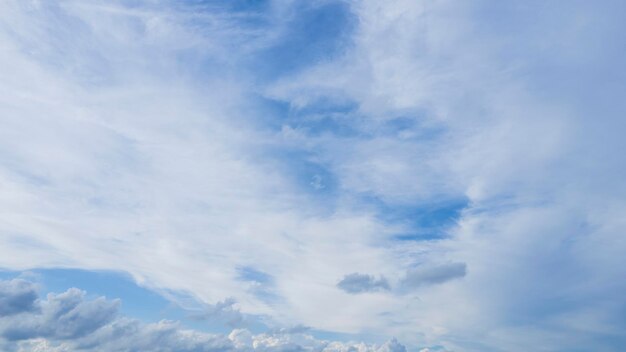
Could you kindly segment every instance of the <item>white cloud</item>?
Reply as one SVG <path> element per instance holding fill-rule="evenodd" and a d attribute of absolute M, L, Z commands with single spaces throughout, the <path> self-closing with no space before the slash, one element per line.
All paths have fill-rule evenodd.
<path fill-rule="evenodd" d="M 374 246 L 390 231 L 372 215 L 341 209 L 329 211 L 298 188 L 297 182 L 281 172 L 286 166 L 270 152 L 282 148 L 273 133 L 259 124 L 257 115 L 248 116 L 255 106 L 247 101 L 255 89 L 242 72 L 223 70 L 225 64 L 217 59 L 233 37 L 246 42 L 248 33 L 240 33 L 225 25 L 203 26 L 199 33 L 189 26 L 187 15 L 159 3 L 131 9 L 119 1 L 106 8 L 88 3 L 68 1 L 53 3 L 15 1 L 2 4 L 2 22 L 11 25 L 1 32 L 2 84 L 4 88 L 1 109 L 3 127 L 0 148 L 2 185 L 1 266 L 7 268 L 62 267 L 125 270 L 143 285 L 159 290 L 180 290 L 211 304 L 233 297 L 244 313 L 267 314 L 287 324 L 306 323 L 321 328 L 342 327 L 347 331 L 358 331 L 358 324 L 344 324 L 359 307 L 354 306 L 326 326 L 325 302 L 340 305 L 351 300 L 335 288 L 336 278 L 348 271 L 396 271 L 384 248 Z M 237 268 L 246 266 L 268 272 L 276 278 L 275 294 L 283 299 L 270 306 L 237 278 Z M 193 67 L 194 60 L 206 59 L 208 67 Z M 217 21 L 238 21 L 227 13 Z M 373 318 L 377 312 L 364 311 L 359 314 Z M 395 303 L 378 301 L 382 309 Z M 177 60 L 186 53 L 192 58 Z M 228 54 L 236 61 L 239 53 Z"/>
<path fill-rule="evenodd" d="M 71 351 L 75 350 L 94 351 L 135 351 L 139 350 L 164 351 L 345 351 L 357 349 L 364 352 L 402 352 L 407 350 L 394 339 L 380 346 L 375 345 L 334 342 L 315 339 L 304 331 L 288 331 L 254 335 L 243 329 L 235 329 L 227 336 L 209 334 L 183 328 L 176 322 L 168 321 L 146 324 L 130 318 L 116 316 L 120 300 L 108 300 L 103 297 L 92 299 L 85 299 L 85 292 L 73 288 L 61 294 L 49 294 L 46 299 L 39 300 L 34 283 L 16 279 L 8 281 L 0 281 L 0 294 L 8 299 L 7 304 L 13 314 L 0 316 L 0 347 L 5 351 Z M 32 309 L 23 305 L 25 291 L 34 293 L 29 302 L 38 309 Z"/>
<path fill-rule="evenodd" d="M 359 2 L 350 8 L 359 19 L 352 43 L 343 54 L 272 82 L 255 80 L 245 59 L 279 41 L 289 30 L 277 14 L 298 11 L 276 2 L 267 29 L 250 26 L 245 17 L 214 9 L 197 15 L 156 0 L 133 8 L 119 1 L 105 7 L 89 2 L 8 1 L 0 5 L 0 185 L 0 266 L 8 268 L 57 267 L 102 268 L 128 271 L 142 284 L 158 290 L 180 290 L 211 304 L 233 296 L 242 312 L 270 315 L 284 325 L 301 324 L 327 330 L 395 335 L 417 344 L 442 344 L 453 350 L 521 350 L 543 345 L 552 350 L 577 348 L 611 348 L 611 341 L 623 341 L 623 324 L 618 315 L 623 304 L 624 243 L 624 143 L 622 51 L 616 48 L 622 33 L 619 2 L 596 4 L 577 2 L 567 8 L 538 2 L 493 5 L 444 1 Z M 440 199 L 466 198 L 469 204 L 446 240 L 397 243 L 389 236 L 413 228 L 381 220 L 374 205 L 362 202 L 362 197 L 372 197 L 388 206 L 426 206 Z M 280 131 L 263 123 L 274 116 L 253 102 L 260 96 L 281 101 L 296 111 L 323 100 L 352 103 L 356 108 L 342 115 L 357 135 L 314 134 L 298 124 L 286 123 Z M 405 295 L 351 295 L 336 288 L 337 279 L 350 272 L 380 273 L 393 282 L 434 280 L 406 269 L 434 266 L 438 263 L 464 263 L 465 278 L 423 287 Z M 336 180 L 336 191 L 329 186 L 314 191 L 337 192 L 332 202 L 320 201 L 289 175 L 289 161 L 281 158 L 291 152 L 306 152 Z M 273 276 L 272 294 L 282 299 L 269 304 L 237 276 L 239 267 L 252 267 Z M 412 123 L 400 129 L 388 127 L 400 116 Z M 318 173 L 306 176 L 307 187 L 317 184 Z M 155 325 L 148 335 L 169 328 Z"/>
<path fill-rule="evenodd" d="M 354 117 L 363 126 L 380 126 L 399 116 L 411 116 L 420 127 L 437 126 L 443 133 L 403 139 L 401 133 L 388 141 L 376 135 L 346 142 L 341 138 L 318 139 L 311 149 L 330 144 L 330 150 L 346 150 L 350 153 L 326 154 L 345 192 L 369 192 L 392 204 L 422 204 L 451 195 L 464 194 L 470 203 L 449 240 L 396 245 L 398 256 L 418 265 L 435 265 L 443 259 L 467 265 L 467 277 L 439 286 L 430 286 L 394 316 L 395 322 L 409 330 L 425 334 L 416 339 L 443 341 L 454 350 L 525 350 L 544 344 L 552 350 L 584 347 L 613 349 L 611 341 L 623 341 L 620 319 L 596 301 L 603 297 L 618 311 L 624 300 L 614 295 L 623 288 L 615 280 L 623 274 L 624 258 L 616 252 L 624 250 L 622 217 L 617 214 L 625 208 L 623 183 L 619 181 L 626 169 L 618 151 L 625 147 L 617 131 L 623 130 L 624 105 L 613 95 L 624 88 L 622 73 L 614 80 L 599 78 L 593 72 L 611 75 L 625 52 L 612 50 L 619 19 L 613 14 L 624 6 L 614 2 L 597 6 L 580 2 L 569 8 L 532 2 L 523 5 L 461 4 L 454 2 L 397 2 L 385 4 L 371 1 L 354 6 L 361 20 L 354 47 L 343 59 L 313 67 L 296 79 L 286 79 L 267 90 L 270 96 L 300 105 L 328 94 L 354 101 L 359 108 Z M 588 316 L 586 327 L 564 324 L 570 314 Z M 484 338 L 480 334 L 486 331 L 504 331 Z M 526 326 L 543 331 L 531 335 Z M 564 343 L 570 334 L 577 336 Z"/>

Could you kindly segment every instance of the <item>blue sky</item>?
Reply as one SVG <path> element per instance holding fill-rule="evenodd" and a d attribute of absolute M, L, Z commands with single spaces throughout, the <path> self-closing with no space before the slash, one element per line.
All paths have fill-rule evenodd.
<path fill-rule="evenodd" d="M 622 1 L 417 1 L 273 0 L 269 1 L 71 0 L 9 0 L 0 5 L 0 349 L 9 351 L 136 350 L 191 351 L 510 351 L 620 351 L 626 343 L 626 238 L 626 157 L 626 105 L 623 96 L 626 91 L 626 4 Z"/>

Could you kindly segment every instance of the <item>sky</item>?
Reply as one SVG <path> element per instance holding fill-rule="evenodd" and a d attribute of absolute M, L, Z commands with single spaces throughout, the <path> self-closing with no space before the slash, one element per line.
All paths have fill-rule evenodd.
<path fill-rule="evenodd" d="M 0 349 L 7 351 L 256 351 L 281 352 L 622 351 L 626 343 L 626 73 L 626 1 L 365 0 L 5 0 L 0 2 Z"/>

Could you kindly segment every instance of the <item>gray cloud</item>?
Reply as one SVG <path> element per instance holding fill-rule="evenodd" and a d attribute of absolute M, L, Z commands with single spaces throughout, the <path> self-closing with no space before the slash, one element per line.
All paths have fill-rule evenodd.
<path fill-rule="evenodd" d="M 435 266 L 429 266 L 419 267 L 408 270 L 405 277 L 400 283 L 401 287 L 410 289 L 426 285 L 440 284 L 457 278 L 461 278 L 465 276 L 467 272 L 466 263 L 448 263 Z"/>
<path fill-rule="evenodd" d="M 337 287 L 348 293 L 355 294 L 367 292 L 378 291 L 386 291 L 390 290 L 389 284 L 386 278 L 382 276 L 378 279 L 371 275 L 355 273 L 345 275 L 342 280 L 337 283 Z"/>
<path fill-rule="evenodd" d="M 35 309 L 35 302 L 38 296 L 35 285 L 33 283 L 23 280 L 15 279 L 8 281 L 0 281 L 0 316 L 6 316 L 31 311 Z"/>
<path fill-rule="evenodd" d="M 36 308 L 0 320 L 0 335 L 9 341 L 43 337 L 60 340 L 80 338 L 89 334 L 113 320 L 116 316 L 120 300 L 108 300 L 102 297 L 91 300 L 85 300 L 85 292 L 73 288 L 61 294 L 49 294 L 46 300 L 39 302 Z"/>
<path fill-rule="evenodd" d="M 0 350 L 8 352 L 50 351 L 63 352 L 80 350 L 89 352 L 104 351 L 129 352 L 133 351 L 178 352 L 225 352 L 229 351 L 250 352 L 254 351 L 269 352 L 319 351 L 332 352 L 349 351 L 376 352 L 406 352 L 405 348 L 394 339 L 380 346 L 375 345 L 357 344 L 319 340 L 307 334 L 308 328 L 301 326 L 284 329 L 276 329 L 264 334 L 253 335 L 246 329 L 235 329 L 228 336 L 221 334 L 211 334 L 182 328 L 178 322 L 164 320 L 156 323 L 144 323 L 136 319 L 117 316 L 120 301 L 100 297 L 88 300 L 84 291 L 74 288 L 59 294 L 48 294 L 45 299 L 40 299 L 33 283 L 22 280 L 0 281 L 0 301 L 4 314 L 0 318 Z M 232 307 L 231 300 L 215 306 Z"/>

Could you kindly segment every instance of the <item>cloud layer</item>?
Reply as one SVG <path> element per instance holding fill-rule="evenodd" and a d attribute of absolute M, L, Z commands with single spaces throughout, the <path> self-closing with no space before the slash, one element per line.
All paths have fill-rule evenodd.
<path fill-rule="evenodd" d="M 161 321 L 157 323 L 148 324 L 129 318 L 117 316 L 119 300 L 108 300 L 103 297 L 87 300 L 85 292 L 74 288 L 59 294 L 50 294 L 44 299 L 39 298 L 36 286 L 31 282 L 19 279 L 0 281 L 0 295 L 3 299 L 5 313 L 0 314 L 0 346 L 3 351 L 103 351 L 175 351 L 179 352 L 202 351 L 208 352 L 221 351 L 315 351 L 326 352 L 358 350 L 364 352 L 406 352 L 406 348 L 395 340 L 391 340 L 382 345 L 355 344 L 318 340 L 302 331 L 279 331 L 271 333 L 254 335 L 244 329 L 233 330 L 228 336 L 208 334 L 182 328 L 174 321 Z"/>
<path fill-rule="evenodd" d="M 482 1 L 315 1 L 207 2 L 147 1 L 10 0 L 0 3 L 0 267 L 15 270 L 54 267 L 127 271 L 138 283 L 175 300 L 179 294 L 215 308 L 225 302 L 234 311 L 264 317 L 278 327 L 303 325 L 327 331 L 385 337 L 395 336 L 411 346 L 439 345 L 459 351 L 586 350 L 618 350 L 626 344 L 625 298 L 626 164 L 623 154 L 626 106 L 622 97 L 626 85 L 624 1 L 554 3 Z M 85 342 L 98 334 L 127 336 L 147 350 L 157 335 L 191 350 L 200 346 L 235 346 L 234 339 L 184 331 L 170 323 L 148 324 L 113 317 L 115 301 L 85 299 L 79 291 L 68 291 L 37 302 L 28 283 L 12 282 L 1 285 L 0 310 L 4 320 L 22 317 L 4 331 L 13 348 L 24 342 L 52 349 L 67 338 Z M 67 327 L 49 325 L 57 316 L 68 316 Z M 99 318 L 75 327 L 85 314 Z"/>

